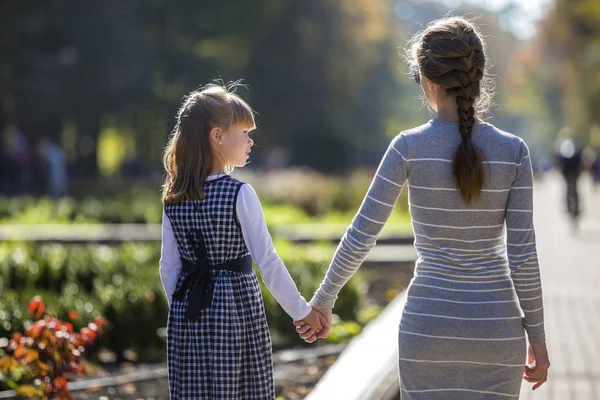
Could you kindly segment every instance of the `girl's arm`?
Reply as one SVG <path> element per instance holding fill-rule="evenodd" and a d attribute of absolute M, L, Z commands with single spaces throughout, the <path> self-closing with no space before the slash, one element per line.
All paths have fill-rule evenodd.
<path fill-rule="evenodd" d="M 407 176 L 405 167 L 407 154 L 403 147 L 402 134 L 400 134 L 390 144 L 381 162 L 365 198 L 357 213 L 338 246 L 331 264 L 321 285 L 310 303 L 323 308 L 333 308 L 336 299 L 340 290 L 357 270 L 375 244 L 378 237 L 393 210 Z"/>
<path fill-rule="evenodd" d="M 172 296 L 175 290 L 178 277 L 182 268 L 179 250 L 178 249 L 176 240 L 174 236 L 170 220 L 163 210 L 162 223 L 162 237 L 161 256 L 159 264 L 160 277 L 164 288 L 169 305 L 170 305 Z"/>
<path fill-rule="evenodd" d="M 267 287 L 284 310 L 295 320 L 303 319 L 311 313 L 312 309 L 299 292 L 297 287 L 275 249 L 268 230 L 260 202 L 253 188 L 247 184 L 243 184 L 240 189 L 237 200 L 236 211 L 246 245 L 260 272 L 261 276 Z"/>

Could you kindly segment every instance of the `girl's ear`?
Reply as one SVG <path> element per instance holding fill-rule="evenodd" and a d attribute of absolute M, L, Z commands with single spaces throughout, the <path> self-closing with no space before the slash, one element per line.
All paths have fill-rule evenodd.
<path fill-rule="evenodd" d="M 221 128 L 217 127 L 216 127 L 212 129 L 210 133 L 211 139 L 212 140 L 214 144 L 219 145 L 223 144 L 222 143 L 223 132 L 222 132 Z"/>

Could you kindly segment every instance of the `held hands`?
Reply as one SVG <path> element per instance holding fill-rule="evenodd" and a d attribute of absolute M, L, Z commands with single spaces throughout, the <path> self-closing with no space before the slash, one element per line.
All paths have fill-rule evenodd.
<path fill-rule="evenodd" d="M 310 331 L 314 335 L 318 334 L 325 329 L 329 331 L 328 327 L 328 323 L 326 319 L 322 314 L 317 311 L 313 308 L 311 311 L 303 320 L 299 321 L 294 321 L 295 325 L 298 322 L 302 324 L 305 327 L 306 331 Z"/>
<path fill-rule="evenodd" d="M 534 383 L 532 390 L 535 390 L 547 381 L 548 370 L 550 366 L 546 344 L 530 344 L 528 350 L 528 364 L 525 366 L 524 371 L 523 379 L 530 383 Z"/>
<path fill-rule="evenodd" d="M 332 324 L 332 309 L 319 307 L 311 304 L 313 311 L 305 318 L 303 320 L 295 321 L 296 330 L 301 338 L 307 342 L 312 343 L 318 339 L 316 338 L 327 338 Z M 314 314 L 318 314 L 323 329 L 316 330 L 307 318 L 311 317 Z"/>

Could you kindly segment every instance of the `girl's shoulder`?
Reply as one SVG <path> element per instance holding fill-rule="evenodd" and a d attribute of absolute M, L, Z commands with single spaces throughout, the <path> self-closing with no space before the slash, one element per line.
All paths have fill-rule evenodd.
<path fill-rule="evenodd" d="M 223 183 L 228 183 L 232 181 L 238 181 L 230 175 L 226 174 L 222 174 L 220 175 L 212 175 L 208 177 L 204 183 L 206 185 L 210 184 Z"/>
<path fill-rule="evenodd" d="M 207 198 L 211 198 L 215 195 L 224 200 L 225 199 L 237 196 L 243 186 L 249 186 L 249 185 L 229 175 L 224 175 L 207 179 L 204 183 L 204 199 L 198 199 L 186 200 L 176 203 L 163 203 L 163 209 L 168 215 L 181 209 L 195 209 L 204 202 Z"/>
<path fill-rule="evenodd" d="M 227 187 L 244 185 L 245 183 L 235 178 L 230 175 L 225 174 L 216 178 L 207 180 L 204 185 L 218 186 Z"/>

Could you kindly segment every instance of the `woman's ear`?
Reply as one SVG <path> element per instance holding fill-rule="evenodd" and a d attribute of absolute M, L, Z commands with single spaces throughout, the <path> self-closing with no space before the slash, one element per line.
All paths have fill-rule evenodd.
<path fill-rule="evenodd" d="M 220 145 L 222 144 L 223 137 L 223 133 L 221 129 L 222 128 L 216 127 L 212 129 L 210 133 L 211 139 L 215 145 Z"/>

